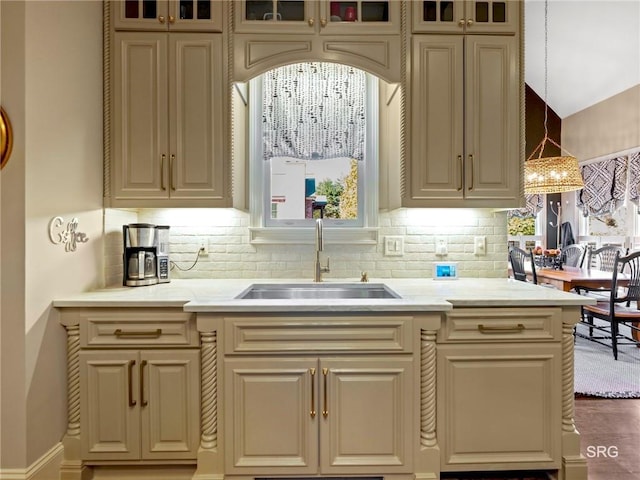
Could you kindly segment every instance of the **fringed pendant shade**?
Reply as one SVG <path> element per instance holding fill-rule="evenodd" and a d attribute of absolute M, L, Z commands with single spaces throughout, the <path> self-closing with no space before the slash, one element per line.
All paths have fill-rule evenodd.
<path fill-rule="evenodd" d="M 559 148 L 561 148 L 552 140 L 545 137 L 525 163 L 525 176 L 524 180 L 525 190 L 525 194 L 543 194 L 567 192 L 582 189 L 584 184 L 577 159 L 572 155 L 548 157 L 540 158 L 547 139 Z M 540 149 L 540 155 L 537 159 L 531 157 Z"/>

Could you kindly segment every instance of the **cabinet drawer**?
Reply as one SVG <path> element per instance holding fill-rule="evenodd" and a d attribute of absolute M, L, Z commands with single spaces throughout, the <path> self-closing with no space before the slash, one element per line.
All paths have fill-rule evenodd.
<path fill-rule="evenodd" d="M 538 340 L 543 341 L 559 341 L 561 337 L 562 325 L 561 309 L 557 308 L 481 308 L 455 309 L 447 313 L 444 323 L 438 334 L 438 342 L 505 342 Z"/>
<path fill-rule="evenodd" d="M 237 317 L 225 319 L 225 353 L 238 353 L 272 352 L 280 354 L 284 352 L 309 352 L 345 351 L 354 352 L 368 351 L 400 353 L 411 352 L 412 346 L 410 326 L 411 317 L 405 316 L 365 317 L 337 316 L 333 317 Z"/>
<path fill-rule="evenodd" d="M 125 347 L 165 346 L 169 347 L 180 346 L 198 346 L 198 336 L 195 326 L 195 320 L 194 315 L 180 310 L 173 311 L 163 308 L 159 309 L 95 309 L 79 312 L 80 320 L 80 335 L 81 347 L 102 347 L 106 346 Z"/>

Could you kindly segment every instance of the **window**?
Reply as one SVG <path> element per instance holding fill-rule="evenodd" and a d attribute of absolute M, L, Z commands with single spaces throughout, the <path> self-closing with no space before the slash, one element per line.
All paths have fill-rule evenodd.
<path fill-rule="evenodd" d="M 249 84 L 249 126 L 250 198 L 252 242 L 299 242 L 311 237 L 316 218 L 323 218 L 327 227 L 326 236 L 329 241 L 343 240 L 370 243 L 376 242 L 378 174 L 378 79 L 354 67 L 323 62 L 306 62 L 277 68 L 251 80 Z"/>

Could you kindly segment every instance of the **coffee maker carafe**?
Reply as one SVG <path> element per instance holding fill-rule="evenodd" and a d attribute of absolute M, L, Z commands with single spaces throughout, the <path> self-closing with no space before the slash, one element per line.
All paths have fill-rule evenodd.
<path fill-rule="evenodd" d="M 158 284 L 157 265 L 156 225 L 141 223 L 134 223 L 127 225 L 123 225 L 123 239 L 124 243 L 123 266 L 123 284 L 126 286 L 144 286 Z"/>

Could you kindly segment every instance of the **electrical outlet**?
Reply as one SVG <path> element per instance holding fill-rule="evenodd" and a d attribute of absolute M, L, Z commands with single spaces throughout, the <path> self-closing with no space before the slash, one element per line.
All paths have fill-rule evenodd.
<path fill-rule="evenodd" d="M 384 256 L 402 256 L 404 253 L 404 238 L 401 236 L 384 236 Z"/>
<path fill-rule="evenodd" d="M 438 256 L 445 256 L 448 254 L 447 239 L 446 237 L 435 237 L 435 254 Z"/>
<path fill-rule="evenodd" d="M 478 256 L 481 256 L 486 255 L 486 237 L 484 236 L 475 236 L 474 239 L 474 254 Z"/>
<path fill-rule="evenodd" d="M 206 239 L 202 239 L 199 243 L 199 255 L 207 255 L 209 254 L 208 243 Z"/>

